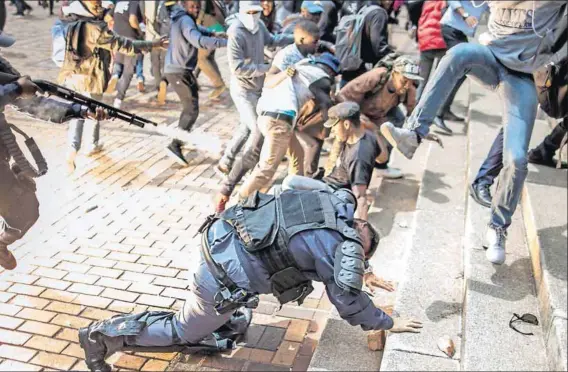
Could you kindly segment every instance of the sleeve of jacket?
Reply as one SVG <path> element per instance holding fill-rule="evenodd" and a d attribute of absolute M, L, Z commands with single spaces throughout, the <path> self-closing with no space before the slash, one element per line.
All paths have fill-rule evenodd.
<path fill-rule="evenodd" d="M 293 34 L 271 34 L 266 27 L 263 22 L 260 22 L 260 28 L 264 35 L 264 39 L 266 43 L 266 46 L 277 47 L 284 47 L 293 43 L 294 39 Z"/>
<path fill-rule="evenodd" d="M 10 104 L 20 96 L 20 91 L 19 86 L 15 83 L 9 83 L 11 84 L 0 85 L 0 107 L 4 107 L 6 105 Z"/>
<path fill-rule="evenodd" d="M 447 3 L 450 8 L 454 11 L 455 11 L 459 8 L 463 8 L 463 5 L 461 1 L 459 0 L 447 0 Z"/>
<path fill-rule="evenodd" d="M 359 76 L 345 85 L 340 91 L 338 95 L 338 99 L 342 102 L 348 101 L 352 101 L 361 104 L 365 98 L 366 94 L 374 89 L 380 81 L 383 75 L 377 69 L 373 69 Z"/>
<path fill-rule="evenodd" d="M 73 118 L 77 118 L 81 117 L 81 105 L 63 102 L 48 98 L 36 96 L 31 98 L 21 99 L 17 99 L 12 103 L 18 111 L 27 113 L 38 119 L 55 123 L 63 123 Z"/>
<path fill-rule="evenodd" d="M 227 46 L 227 40 L 225 39 L 208 36 L 201 32 L 193 20 L 189 17 L 184 17 L 181 23 L 181 25 L 185 39 L 192 45 L 197 48 L 208 49 L 214 49 L 223 47 Z"/>
<path fill-rule="evenodd" d="M 357 293 L 347 292 L 338 287 L 335 282 L 333 262 L 325 259 L 316 260 L 315 269 L 320 279 L 324 282 L 329 300 L 333 303 L 341 317 L 353 326 L 360 325 L 363 330 L 371 330 L 388 329 L 392 328 L 393 324 L 391 317 L 379 309 L 375 307 L 371 300 L 366 293 L 362 292 Z"/>
<path fill-rule="evenodd" d="M 245 41 L 244 36 L 239 34 L 237 29 L 236 32 L 230 33 L 228 40 L 228 57 L 229 67 L 233 74 L 239 77 L 247 78 L 251 78 L 265 75 L 270 68 L 270 64 L 265 64 L 247 63 L 247 59 L 244 54 L 244 49 L 243 45 Z"/>
<path fill-rule="evenodd" d="M 388 16 L 385 11 L 379 10 L 374 12 L 369 15 L 369 36 L 373 50 L 375 56 L 380 59 L 392 51 L 388 43 Z"/>
<path fill-rule="evenodd" d="M 153 45 L 152 41 L 148 41 L 134 40 L 117 35 L 112 31 L 105 27 L 101 31 L 96 43 L 98 47 L 116 53 L 121 53 L 127 55 L 134 55 L 143 51 L 148 51 L 152 49 Z"/>

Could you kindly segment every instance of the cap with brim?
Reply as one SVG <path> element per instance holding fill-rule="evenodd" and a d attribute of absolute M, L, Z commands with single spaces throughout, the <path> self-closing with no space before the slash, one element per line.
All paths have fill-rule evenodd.
<path fill-rule="evenodd" d="M 394 63 L 393 70 L 399 72 L 405 77 L 411 80 L 425 80 L 419 75 L 420 71 L 419 66 L 411 59 L 404 56 L 400 56 L 402 57 L 397 58 Z"/>
<path fill-rule="evenodd" d="M 332 128 L 342 120 L 338 118 L 330 118 L 324 123 L 324 127 L 327 128 Z"/>
<path fill-rule="evenodd" d="M 251 11 L 260 12 L 263 10 L 260 1 L 250 0 L 239 1 L 239 12 L 242 13 L 247 13 Z"/>
<path fill-rule="evenodd" d="M 301 7 L 302 9 L 306 9 L 309 13 L 313 14 L 322 13 L 324 12 L 324 9 L 321 5 L 320 1 L 303 1 Z"/>
<path fill-rule="evenodd" d="M 0 33 L 0 47 L 8 47 L 12 46 L 15 42 L 17 40 L 13 37 L 4 33 Z"/>
<path fill-rule="evenodd" d="M 358 104 L 354 102 L 348 101 L 337 104 L 330 108 L 328 112 L 329 119 L 324 123 L 324 127 L 331 128 L 338 124 L 340 121 L 352 118 L 360 114 L 360 108 Z"/>

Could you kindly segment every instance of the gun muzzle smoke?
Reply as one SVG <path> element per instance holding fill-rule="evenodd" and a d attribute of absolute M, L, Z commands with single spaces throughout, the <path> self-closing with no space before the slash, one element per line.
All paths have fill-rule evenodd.
<path fill-rule="evenodd" d="M 151 128 L 157 133 L 167 137 L 181 141 L 197 149 L 205 152 L 216 157 L 221 155 L 223 148 L 222 140 L 214 134 L 197 129 L 190 132 L 171 126 L 161 125 Z"/>

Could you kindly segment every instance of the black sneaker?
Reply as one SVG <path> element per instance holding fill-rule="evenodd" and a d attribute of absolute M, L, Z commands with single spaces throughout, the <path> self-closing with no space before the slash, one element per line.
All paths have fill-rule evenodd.
<path fill-rule="evenodd" d="M 442 117 L 436 117 L 433 122 L 433 123 L 441 133 L 449 135 L 453 135 L 453 131 L 448 127 L 446 125 Z"/>
<path fill-rule="evenodd" d="M 453 121 L 458 122 L 462 122 L 466 119 L 455 114 L 450 110 L 448 110 L 448 111 L 444 113 L 442 118 L 445 120 Z"/>
<path fill-rule="evenodd" d="M 471 184 L 469 187 L 470 194 L 474 201 L 481 205 L 485 207 L 490 208 L 492 203 L 492 196 L 490 190 L 490 186 L 485 184 L 480 185 L 478 184 Z"/>
<path fill-rule="evenodd" d="M 166 149 L 166 153 L 174 160 L 179 164 L 183 166 L 188 166 L 189 164 L 185 158 L 183 154 L 180 146 L 175 146 L 177 145 L 170 144 Z"/>
<path fill-rule="evenodd" d="M 556 164 L 553 160 L 553 156 L 543 156 L 543 153 L 537 147 L 536 149 L 530 150 L 528 154 L 528 158 L 527 158 L 529 163 L 554 167 L 556 166 Z"/>

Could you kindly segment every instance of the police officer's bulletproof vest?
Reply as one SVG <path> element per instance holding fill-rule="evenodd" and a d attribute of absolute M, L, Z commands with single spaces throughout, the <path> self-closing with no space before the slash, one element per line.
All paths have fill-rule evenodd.
<path fill-rule="evenodd" d="M 365 260 L 360 238 L 356 230 L 352 228 L 352 221 L 338 217 L 337 211 L 340 206 L 355 209 L 355 198 L 346 193 L 333 194 L 325 191 L 311 191 L 287 190 L 277 196 L 258 193 L 254 193 L 245 201 L 223 213 L 221 217 L 236 229 L 247 251 L 260 257 L 269 272 L 273 294 L 277 297 L 281 304 L 295 300 L 300 304 L 313 289 L 311 282 L 300 272 L 294 259 L 288 250 L 288 243 L 295 234 L 308 230 L 321 229 L 336 230 L 345 240 L 336 249 L 334 265 L 334 278 L 339 287 L 347 291 L 359 291 L 362 286 Z"/>

